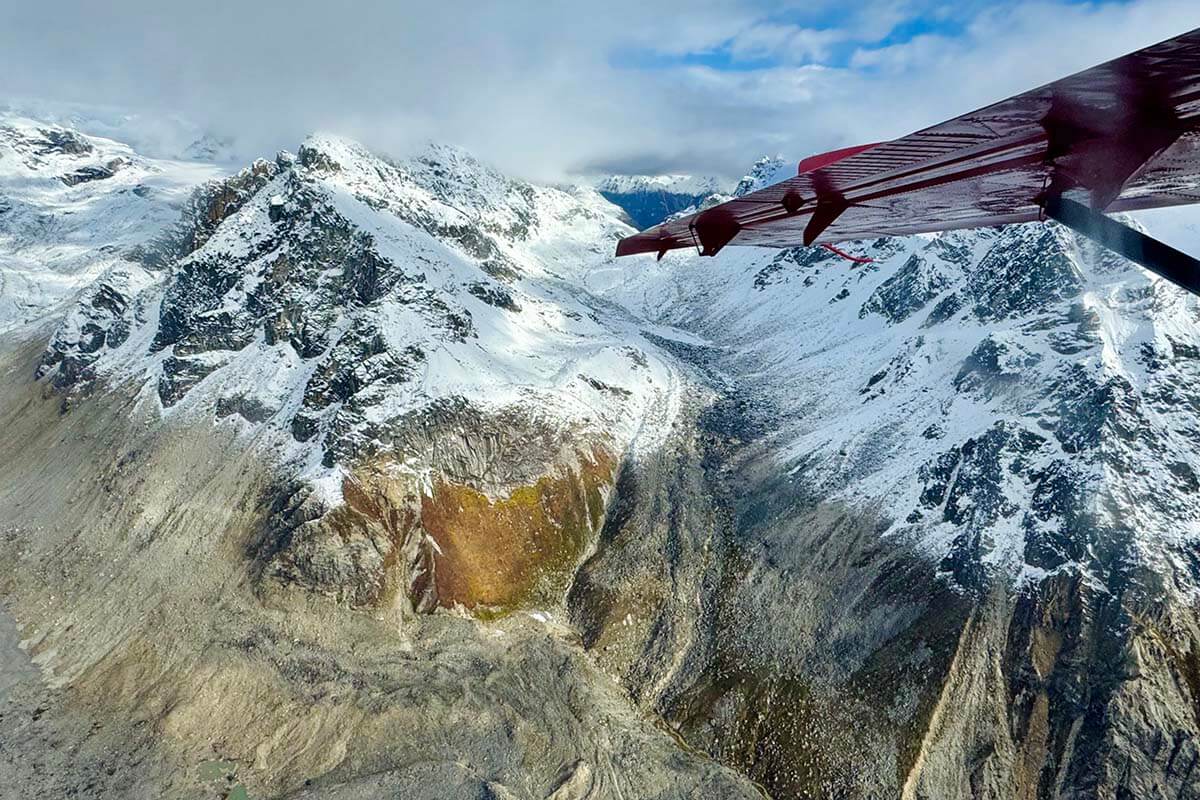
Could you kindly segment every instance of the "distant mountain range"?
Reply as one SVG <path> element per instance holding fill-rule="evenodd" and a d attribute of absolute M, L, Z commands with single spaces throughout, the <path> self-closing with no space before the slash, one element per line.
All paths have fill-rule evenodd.
<path fill-rule="evenodd" d="M 624 210 L 631 224 L 638 229 L 649 227 L 674 214 L 699 205 L 714 195 L 722 195 L 722 190 L 726 188 L 719 180 L 684 175 L 634 176 L 630 175 L 607 176 L 595 182 L 595 188 L 603 197 Z"/>
<path fill-rule="evenodd" d="M 781 157 L 763 157 L 756 162 L 745 176 L 735 183 L 727 184 L 717 179 L 682 175 L 637 176 L 625 175 L 608 176 L 594 181 L 595 189 L 606 199 L 623 210 L 631 224 L 640 230 L 653 226 L 673 216 L 690 213 L 735 197 L 744 195 L 792 176 L 795 166 Z"/>

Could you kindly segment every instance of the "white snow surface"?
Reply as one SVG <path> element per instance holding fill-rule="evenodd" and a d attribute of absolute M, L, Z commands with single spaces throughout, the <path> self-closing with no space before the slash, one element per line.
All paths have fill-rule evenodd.
<path fill-rule="evenodd" d="M 1063 513 L 1030 511 L 1048 503 L 1035 479 L 1068 466 L 1073 480 L 1097 488 L 1097 499 L 1085 511 L 1129 538 L 1127 558 L 1156 566 L 1171 560 L 1181 567 L 1200 536 L 1200 500 L 1194 478 L 1200 463 L 1195 384 L 1200 377 L 1200 304 L 1195 297 L 1054 227 L 1051 234 L 1069 253 L 1083 293 L 997 320 L 966 307 L 939 323 L 930 311 L 974 280 L 988 253 L 1018 265 L 1042 253 L 1047 227 L 1031 225 L 864 242 L 847 248 L 878 260 L 866 267 L 807 250 L 777 251 L 731 247 L 714 260 L 685 253 L 626 259 L 583 276 L 586 286 L 649 319 L 690 331 L 717 344 L 719 376 L 771 411 L 773 446 L 781 469 L 792 470 L 815 495 L 890 519 L 889 536 L 915 537 L 932 558 L 946 557 L 963 531 L 961 522 L 944 521 L 945 507 L 922 510 L 923 470 L 966 442 L 979 442 L 998 426 L 1038 437 L 1029 454 L 1002 454 L 997 495 L 1012 505 L 981 530 L 980 560 L 1021 580 L 1037 581 L 1049 571 L 1027 560 L 1033 538 L 1063 523 Z M 931 297 L 906 319 L 894 322 L 876 310 L 875 300 L 888 281 L 915 258 L 920 264 L 917 282 Z M 966 365 L 985 341 L 1000 351 L 994 382 L 974 386 Z M 1102 430 L 1098 447 L 1082 451 L 1070 441 L 1063 420 L 1082 415 L 1084 431 Z M 1088 571 L 1101 545 L 1089 542 L 1086 554 L 1056 568 Z M 1081 408 L 1095 396 L 1109 400 L 1104 417 L 1090 424 Z M 972 518 L 971 496 L 961 495 L 955 511 Z M 948 245 L 967 257 L 947 260 Z M 914 508 L 922 513 L 918 522 L 905 518 Z"/>
<path fill-rule="evenodd" d="M 75 133 L 91 152 L 73 153 L 55 149 L 46 135 L 67 132 L 72 129 L 12 115 L 0 116 L 0 332 L 19 327 L 61 307 L 107 270 L 129 262 L 135 249 L 148 244 L 179 217 L 179 207 L 196 185 L 223 173 L 219 167 L 206 163 L 146 158 L 136 153 L 127 145 L 110 139 Z M 85 169 L 104 169 L 113 164 L 113 176 L 66 186 L 61 178 Z"/>
<path fill-rule="evenodd" d="M 1153 565 L 1183 561 L 1200 536 L 1200 392 L 1200 305 L 1189 295 L 1056 229 L 1037 225 L 892 239 L 846 246 L 877 260 L 859 267 L 822 251 L 728 248 L 715 260 L 676 252 L 658 264 L 651 256 L 614 260 L 615 240 L 632 232 L 594 188 L 549 189 L 508 179 L 459 149 L 436 146 L 408 162 L 390 162 L 339 136 L 315 135 L 304 144 L 334 167 L 296 167 L 271 181 L 190 258 L 247 261 L 243 275 L 207 313 L 239 316 L 288 243 L 272 246 L 272 206 L 292 214 L 293 181 L 311 189 L 340 217 L 370 236 L 376 254 L 424 281 L 400 284 L 361 309 L 335 309 L 330 338 L 367 325 L 377 326 L 390 347 L 415 345 L 426 355 L 415 378 L 371 395 L 363 425 L 385 422 L 442 398 L 462 397 L 485 409 L 519 408 L 559 426 L 609 437 L 617 449 L 636 454 L 659 446 L 678 412 L 686 367 L 655 343 L 661 337 L 711 352 L 710 377 L 756 404 L 779 464 L 818 497 L 883 516 L 890 536 L 910 538 L 935 559 L 958 547 L 965 525 L 979 523 L 979 559 L 1019 580 L 1036 580 L 1051 572 L 1031 555 L 1031 543 L 1061 526 L 1066 514 L 1085 514 L 1125 533 L 1122 557 Z M 146 158 L 117 141 L 89 136 L 92 153 L 31 155 L 30 144 L 50 125 L 9 116 L 0 129 L 0 331 L 51 315 L 100 276 L 137 299 L 133 333 L 96 364 L 101 377 L 144 380 L 149 403 L 169 351 L 149 352 L 170 273 L 149 273 L 123 255 L 171 223 L 188 188 L 223 171 L 215 165 Z M 267 414 L 246 428 L 285 432 L 318 365 L 284 341 L 269 345 L 262 332 L 246 347 L 189 356 L 215 367 L 167 415 L 210 409 L 224 397 L 252 398 Z M 927 492 L 937 464 L 999 432 L 1028 440 L 1026 451 L 1002 450 L 991 493 L 1001 510 L 976 507 L 982 494 L 947 492 L 932 506 Z M 1073 288 L 1000 313 L 988 281 L 1003 272 L 1002 286 L 1017 285 L 1055 247 L 1066 254 Z M 322 467 L 319 446 L 281 437 L 323 497 L 337 503 L 343 465 Z M 1095 490 L 1089 508 L 1063 510 L 1046 499 L 1046 476 L 1060 473 Z M 65 187 L 61 175 L 120 157 L 127 162 L 110 178 Z M 1052 569 L 1091 570 L 1107 544 L 1089 541 Z M 792 164 L 764 158 L 741 184 L 747 192 L 778 178 Z M 518 310 L 491 305 L 467 289 L 475 284 L 508 291 Z M 474 334 L 461 340 L 446 334 L 440 314 L 468 314 Z M 62 330 L 79 339 L 80 316 L 67 314 Z M 1195 222 L 1175 214 L 1172 229 L 1187 233 Z M 314 289 L 341 269 L 332 263 Z M 897 296 L 896 279 L 910 279 Z"/>
<path fill-rule="evenodd" d="M 642 338 L 636 323 L 557 279 L 558 271 L 585 272 L 611 260 L 616 238 L 629 232 L 598 195 L 513 183 L 455 147 L 435 146 L 408 164 L 386 165 L 356 142 L 319 134 L 305 143 L 327 155 L 341 168 L 320 179 L 338 213 L 374 238 L 379 254 L 397 264 L 419 263 L 434 268 L 446 300 L 467 308 L 478 335 L 461 343 L 428 334 L 426 322 L 402 296 L 380 302 L 377 318 L 388 340 L 421 346 L 428 358 L 419 381 L 399 387 L 371 411 L 374 420 L 390 419 L 438 397 L 461 396 L 484 408 L 498 409 L 521 405 L 569 424 L 579 424 L 614 436 L 619 448 L 656 446 L 668 428 L 677 380 L 667 359 Z M 472 224 L 494 232 L 493 241 L 526 275 L 510 289 L 521 311 L 501 310 L 461 290 L 463 284 L 487 279 L 470 256 L 380 208 L 420 209 L 444 225 Z M 523 240 L 505 235 L 528 211 L 538 220 Z M 589 378 L 616 390 L 595 389 Z"/>
<path fill-rule="evenodd" d="M 297 243 L 276 239 L 272 212 L 305 214 L 292 206 L 297 186 L 319 198 L 321 205 L 369 238 L 374 254 L 412 276 L 362 308 L 331 308 L 330 342 L 348 332 L 372 325 L 393 352 L 416 347 L 423 355 L 414 378 L 369 394 L 360 423 L 365 432 L 446 398 L 462 398 L 486 412 L 519 409 L 548 425 L 579 434 L 582 453 L 596 440 L 631 456 L 659 446 L 679 408 L 680 375 L 672 359 L 642 336 L 639 320 L 562 278 L 612 263 L 616 240 L 632 231 L 616 218 L 620 212 L 589 188 L 555 189 L 508 180 L 458 149 L 436 146 L 408 162 L 392 163 L 343 138 L 318 133 L 305 142 L 301 151 L 319 155 L 322 164 L 308 168 L 295 162 L 219 225 L 212 237 L 174 269 L 154 275 L 107 246 L 124 238 L 93 220 L 82 223 L 88 243 L 111 257 L 97 260 L 86 250 L 72 266 L 70 287 L 21 295 L 22 315 L 9 314 L 11 324 L 51 311 L 55 302 L 104 275 L 103 285 L 129 295 L 134 329 L 129 338 L 101 356 L 93 367 L 104 381 L 142 380 L 144 402 L 159 403 L 155 390 L 175 347 L 151 352 L 165 291 L 184 264 L 245 264 L 236 283 L 198 318 L 241 320 L 253 313 L 251 296 Z M 262 410 L 263 420 L 235 423 L 280 433 L 265 439 L 286 458 L 299 460 L 319 495 L 334 504 L 345 465 L 322 466 L 321 440 L 300 443 L 286 432 L 323 357 L 303 358 L 288 341 L 268 342 L 261 329 L 254 340 L 240 349 L 188 352 L 181 357 L 209 372 L 177 403 L 161 409 L 164 415 L 211 414 L 219 403 L 233 399 Z M 128 147 L 90 137 L 104 157 L 118 152 L 145 168 L 116 184 L 116 177 L 87 185 L 86 203 L 124 212 L 132 202 L 124 189 L 167 171 L 163 163 L 139 158 Z M 476 232 L 492 244 L 512 274 L 502 282 L 483 269 L 479 254 L 455 237 L 463 230 Z M 61 322 L 57 336 L 72 353 L 98 312 L 85 300 Z M 28 237 L 41 257 L 28 259 L 31 284 L 55 273 L 45 259 L 48 237 Z M 4 198 L 25 191 L 24 164 L 11 158 L 1 184 Z M 175 220 L 175 211 L 159 218 L 144 214 L 128 226 L 131 242 Z M 63 194 L 55 176 L 67 167 L 52 163 L 35 169 L 38 189 L 51 197 Z M 481 286 L 508 292 L 516 308 L 499 308 L 468 291 Z M 464 339 L 446 334 L 444 315 L 452 312 L 468 316 L 472 333 Z M 320 288 L 340 275 L 343 265 L 331 262 L 312 287 L 311 304 L 322 303 Z M 215 168 L 181 164 L 172 176 L 196 179 L 215 174 Z M 74 214 L 41 198 L 43 213 L 54 220 Z M 15 260 L 9 240 L 0 243 L 6 259 Z"/>
<path fill-rule="evenodd" d="M 616 194 L 637 194 L 657 192 L 695 196 L 703 196 L 722 192 L 728 189 L 724 182 L 710 177 L 681 174 L 663 174 L 661 175 L 613 175 L 594 178 L 591 182 L 596 190 Z"/>

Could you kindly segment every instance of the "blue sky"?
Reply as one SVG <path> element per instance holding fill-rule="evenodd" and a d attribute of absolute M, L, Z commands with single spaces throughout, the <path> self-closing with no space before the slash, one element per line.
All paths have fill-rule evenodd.
<path fill-rule="evenodd" d="M 813 2 L 789 8 L 765 7 L 692 47 L 677 47 L 670 35 L 617 46 L 608 53 L 607 68 L 636 77 L 646 84 L 709 83 L 720 94 L 714 107 L 744 120 L 741 143 L 753 142 L 763 152 L 795 157 L 826 149 L 900 135 L 1200 25 L 1200 4 L 1167 0 L 1042 0 L 1007 2 L 971 0 L 956 3 L 916 0 L 869 0 L 854 4 Z"/>
<path fill-rule="evenodd" d="M 323 0 L 211 0 L 202 4 L 164 4 L 156 0 L 62 0 L 56 3 L 0 3 L 0 68 L 9 94 L 185 115 L 234 138 L 249 156 L 296 145 L 312 129 L 345 133 L 399 156 L 431 139 L 462 145 L 508 172 L 544 181 L 608 172 L 678 172 L 738 177 L 758 156 L 779 154 L 794 160 L 817 151 L 898 136 L 1200 25 L 1200 4 L 1194 0 L 963 0 L 605 0 L 448 0 L 362 0 L 340 5 Z"/>
<path fill-rule="evenodd" d="M 615 48 L 608 63 L 616 69 L 661 70 L 697 66 L 723 71 L 756 71 L 798 63 L 836 68 L 850 68 L 856 52 L 902 46 L 925 36 L 951 40 L 965 37 L 971 25 L 985 12 L 1000 12 L 1019 4 L 989 0 L 965 0 L 959 3 L 925 3 L 891 4 L 878 14 L 872 14 L 870 3 L 858 7 L 868 10 L 866 14 L 856 13 L 843 3 L 815 9 L 788 9 L 777 12 L 766 12 L 749 27 L 769 27 L 809 33 L 813 38 L 826 40 L 820 53 L 806 52 L 802 47 L 794 55 L 780 50 L 746 50 L 739 45 L 747 30 L 731 30 L 729 37 L 710 46 L 686 52 L 676 52 L 650 46 Z M 1063 0 L 1056 5 L 1100 11 L 1106 6 L 1133 5 L 1133 0 Z M 875 24 L 864 24 L 863 16 L 875 19 Z"/>
<path fill-rule="evenodd" d="M 848 67 L 854 53 L 864 47 L 885 47 L 904 44 L 922 36 L 954 37 L 961 36 L 971 16 L 963 6 L 952 9 L 939 8 L 916 11 L 892 25 L 887 25 L 887 34 L 882 36 L 862 36 L 843 8 L 828 9 L 818 13 L 810 13 L 794 11 L 764 15 L 756 24 L 825 34 L 830 40 L 822 54 L 803 53 L 798 60 L 805 63 L 839 68 Z M 663 52 L 652 47 L 618 48 L 611 55 L 610 64 L 617 69 L 669 69 L 686 66 L 700 66 L 725 71 L 750 71 L 767 69 L 797 62 L 782 52 L 744 52 L 739 49 L 738 31 L 714 46 L 689 52 Z"/>

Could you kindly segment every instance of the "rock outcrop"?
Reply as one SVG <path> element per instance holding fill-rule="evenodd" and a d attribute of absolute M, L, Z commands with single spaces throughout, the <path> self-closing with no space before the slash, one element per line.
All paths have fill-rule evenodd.
<path fill-rule="evenodd" d="M 612 261 L 614 240 L 630 230 L 594 191 L 541 188 L 499 175 L 461 151 L 439 147 L 401 163 L 335 137 L 313 136 L 296 151 L 201 184 L 164 224 L 155 205 L 146 228 L 106 234 L 121 246 L 77 252 L 78 293 L 69 309 L 4 317 L 0 403 L 0 593 L 15 623 L 0 622 L 0 662 L 20 665 L 0 721 L 0 776 L 29 794 L 299 797 L 775 797 L 1176 798 L 1200 790 L 1195 535 L 1200 515 L 1196 301 L 1051 226 L 860 242 L 876 263 L 853 266 L 820 250 L 726 251 L 719 260 Z M 26 123 L 0 131 L 4 162 L 60 199 L 75 191 L 106 208 L 144 207 L 121 192 L 152 164 L 131 152 L 111 177 L 64 186 L 61 176 L 122 149 L 108 141 Z M 34 195 L 3 189 L 0 218 L 28 249 L 46 230 Z M 766 159 L 744 183 L 763 182 L 777 165 Z"/>
<path fill-rule="evenodd" d="M 1198 456 L 1189 386 L 1198 334 L 1195 300 L 1054 227 L 1027 227 L 861 244 L 878 262 L 866 268 L 809 252 L 729 255 L 719 272 L 688 259 L 591 279 L 639 312 L 727 345 L 693 358 L 729 396 L 744 399 L 750 421 L 701 429 L 688 472 L 708 475 L 704 517 L 684 532 L 672 525 L 681 509 L 612 514 L 596 556 L 583 567 L 571 608 L 598 660 L 620 676 L 634 697 L 668 721 L 686 740 L 752 777 L 779 797 L 1174 797 L 1196 791 L 1196 691 L 1188 658 L 1196 649 L 1194 540 L 1187 533 L 1200 512 L 1191 473 Z M 649 603 L 623 623 L 593 611 L 688 573 L 690 604 Z M 663 647 L 662 632 L 693 627 L 701 633 Z M 667 557 L 647 564 L 647 550 Z M 703 543 L 704 558 L 686 555 Z"/>

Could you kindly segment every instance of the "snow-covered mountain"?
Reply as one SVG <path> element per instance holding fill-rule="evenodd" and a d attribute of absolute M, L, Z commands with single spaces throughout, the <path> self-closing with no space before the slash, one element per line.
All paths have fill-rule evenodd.
<path fill-rule="evenodd" d="M 172 408 L 212 374 L 223 385 L 254 388 L 227 396 L 210 380 L 204 401 L 225 404 L 305 435 L 327 438 L 329 425 L 350 437 L 347 419 L 327 420 L 328 412 L 370 389 L 387 408 L 380 420 L 448 395 L 501 407 L 534 395 L 540 411 L 553 409 L 566 419 L 598 413 L 595 383 L 610 381 L 611 394 L 646 404 L 665 377 L 638 354 L 622 353 L 624 338 L 609 331 L 565 288 L 557 286 L 550 266 L 564 250 L 585 262 L 603 257 L 589 245 L 617 224 L 568 194 L 507 181 L 455 151 L 441 149 L 408 165 L 391 165 L 342 140 L 313 136 L 294 157 L 286 153 L 203 189 L 175 237 L 176 268 L 162 282 L 144 268 L 123 264 L 92 286 L 96 301 L 81 303 L 53 339 L 42 373 L 66 389 L 87 362 L 87 373 L 111 378 L 125 370 L 137 375 L 148 369 L 163 407 Z M 151 311 L 138 343 L 121 336 L 115 347 L 94 348 L 97 327 L 138 328 L 137 308 Z M 593 424 L 606 432 L 623 431 L 642 415 L 622 410 Z M 144 287 L 123 297 L 124 318 L 109 319 L 107 298 L 127 287 Z M 294 408 L 293 402 L 311 382 L 306 399 Z"/>
<path fill-rule="evenodd" d="M 180 797 L 247 787 L 258 797 L 316 792 L 321 796 L 574 796 L 592 786 L 650 796 L 754 796 L 749 782 L 715 761 L 684 751 L 624 698 L 569 639 L 563 600 L 577 565 L 594 548 L 623 462 L 659 450 L 675 424 L 686 389 L 679 364 L 641 332 L 644 324 L 568 279 L 609 261 L 616 238 L 630 230 L 595 191 L 542 188 L 503 177 L 458 150 L 438 146 L 407 162 L 391 162 L 337 137 L 313 136 L 297 150 L 200 184 L 168 220 L 142 216 L 118 238 L 96 222 L 85 229 L 100 245 L 72 250 L 74 283 L 29 312 L 7 314 L 0 407 L 8 427 L 1 457 L 3 597 L 20 626 L 24 654 L 3 651 L 4 663 L 32 656 L 45 682 L 18 686 L 14 701 L 31 712 L 0 716 L 5 782 L 56 797 L 89 783 L 105 792 Z M 78 132 L 38 125 L 22 132 L 20 172 L 2 188 L 52 233 L 61 229 L 58 183 L 80 153 L 105 152 L 106 143 Z M 124 209 L 126 184 L 115 164 L 81 203 Z M 57 740 L 93 742 L 102 759 L 78 755 L 51 764 Z M 45 158 L 42 129 L 77 152 Z M 67 311 L 55 304 L 70 291 L 78 297 Z M 98 553 L 103 569 L 83 566 Z"/>
<path fill-rule="evenodd" d="M 774 157 L 762 157 L 755 162 L 748 173 L 740 179 L 730 194 L 734 197 L 740 197 L 795 176 L 796 164 L 779 156 Z"/>
<path fill-rule="evenodd" d="M 857 243 L 875 263 L 857 266 L 821 250 L 726 249 L 719 258 L 612 259 L 616 240 L 632 231 L 603 190 L 543 188 L 501 175 L 458 149 L 437 146 L 401 162 L 325 134 L 240 171 L 148 159 L 128 146 L 25 119 L 0 128 L 0 209 L 0 257 L 14 300 L 5 305 L 0 463 L 0 590 L 46 683 L 22 688 L 0 722 L 9 785 L 60 795 L 92 782 L 101 792 L 189 797 L 242 785 L 260 796 L 714 797 L 867 797 L 1175 797 L 1199 788 L 1195 672 L 1200 443 L 1195 424 L 1200 320 L 1196 300 L 1051 225 Z M 628 197 L 714 185 L 653 179 L 605 183 Z M 763 158 L 734 191 L 741 194 L 783 177 L 795 164 Z M 170 175 L 172 189 L 151 205 L 137 188 Z M 38 271 L 70 278 L 43 292 Z"/>
<path fill-rule="evenodd" d="M 0 182 L 5 187 L 0 202 L 0 332 L 40 318 L 93 282 L 106 269 L 125 262 L 151 259 L 156 237 L 178 219 L 181 208 L 196 185 L 221 173 L 220 169 L 207 163 L 145 158 L 124 143 L 79 133 L 74 129 L 13 116 L 0 117 Z"/>
<path fill-rule="evenodd" d="M 861 268 L 822 251 L 796 249 L 768 256 L 739 250 L 716 266 L 686 258 L 661 266 L 620 264 L 590 273 L 586 281 L 652 320 L 686 325 L 701 335 L 720 336 L 723 368 L 780 415 L 773 431 L 783 462 L 824 498 L 882 512 L 890 522 L 885 537 L 918 538 L 947 566 L 963 561 L 1036 582 L 1057 571 L 1095 568 L 1077 514 L 1093 515 L 1092 524 L 1128 527 L 1139 559 L 1155 570 L 1185 564 L 1177 548 L 1194 546 L 1200 518 L 1192 470 L 1200 455 L 1188 434 L 1192 412 L 1186 400 L 1198 366 L 1186 355 L 1200 348 L 1196 303 L 1186 294 L 1058 227 L 1026 226 L 865 243 L 857 249 L 877 262 Z M 1035 514 L 1040 499 L 1050 504 Z"/>
<path fill-rule="evenodd" d="M 143 400 L 164 414 L 240 419 L 252 433 L 264 428 L 282 435 L 281 454 L 316 493 L 313 502 L 323 511 L 343 503 L 342 485 L 355 465 L 394 454 L 417 421 L 438 418 L 447 426 L 505 419 L 523 435 L 546 439 L 545 459 L 604 472 L 606 494 L 615 462 L 634 447 L 654 447 L 671 425 L 677 378 L 657 349 L 642 343 L 635 323 L 601 306 L 554 272 L 567 266 L 580 275 L 609 260 L 606 244 L 624 231 L 602 200 L 589 192 L 568 193 L 507 180 L 458 150 L 438 146 L 408 163 L 388 163 L 347 140 L 314 135 L 293 155 L 286 153 L 199 189 L 181 222 L 161 239 L 158 256 L 174 263 L 169 273 L 128 259 L 110 268 L 94 282 L 52 337 L 37 373 L 64 394 L 64 405 L 100 384 L 141 384 Z M 416 603 L 476 602 L 429 581 L 446 547 L 426 532 L 407 579 Z M 401 463 L 414 487 L 433 486 L 448 468 L 431 453 L 410 452 Z M 473 479 L 493 489 L 511 489 L 529 472 L 507 463 Z M 350 580 L 361 597 L 376 591 L 386 576 L 358 571 L 323 589 L 343 595 Z M 291 559 L 282 569 L 301 570 Z"/>
<path fill-rule="evenodd" d="M 780 157 L 762 157 L 755 162 L 750 171 L 730 188 L 717 179 L 683 175 L 641 176 L 618 175 L 599 179 L 595 184 L 597 191 L 606 199 L 623 210 L 630 223 L 640 230 L 653 226 L 667 219 L 690 214 L 781 181 L 793 175 L 794 164 Z"/>
<path fill-rule="evenodd" d="M 877 260 L 864 268 L 817 250 L 735 251 L 718 259 L 636 259 L 589 273 L 587 285 L 651 321 L 683 327 L 711 343 L 691 354 L 733 400 L 718 428 L 734 465 L 720 482 L 731 497 L 736 553 L 709 615 L 708 639 L 659 695 L 660 710 L 689 739 L 741 767 L 779 796 L 1161 796 L 1193 786 L 1196 723 L 1185 653 L 1195 652 L 1200 448 L 1196 425 L 1200 309 L 1195 298 L 1057 227 L 1034 225 L 863 243 L 856 250 Z M 636 676 L 644 667 L 617 659 L 611 667 Z"/>
<path fill-rule="evenodd" d="M 595 180 L 595 188 L 603 197 L 624 210 L 631 224 L 640 229 L 652 226 L 672 215 L 701 204 L 714 195 L 721 195 L 725 187 L 717 179 L 687 175 L 614 175 Z"/>

